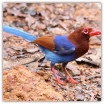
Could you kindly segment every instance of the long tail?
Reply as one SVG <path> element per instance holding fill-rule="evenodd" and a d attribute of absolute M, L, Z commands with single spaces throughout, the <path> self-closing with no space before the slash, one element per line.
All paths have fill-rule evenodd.
<path fill-rule="evenodd" d="M 17 36 L 21 37 L 26 40 L 30 42 L 34 41 L 37 37 L 32 35 L 32 34 L 25 32 L 16 28 L 11 27 L 6 25 L 3 25 L 3 31 L 10 33 Z"/>

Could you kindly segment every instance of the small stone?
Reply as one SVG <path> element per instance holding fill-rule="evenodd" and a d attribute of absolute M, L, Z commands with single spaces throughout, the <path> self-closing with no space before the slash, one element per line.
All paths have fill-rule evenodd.
<path fill-rule="evenodd" d="M 77 100 L 78 101 L 84 101 L 84 95 L 80 94 L 76 94 L 78 95 L 75 95 L 75 97 Z"/>
<path fill-rule="evenodd" d="M 82 91 L 82 87 L 78 86 L 76 86 L 76 90 L 81 91 Z"/>
<path fill-rule="evenodd" d="M 68 16 L 62 16 L 63 19 L 68 20 L 71 18 Z"/>
<path fill-rule="evenodd" d="M 29 8 L 28 11 L 29 14 L 33 16 L 36 15 L 36 10 L 33 8 Z"/>
<path fill-rule="evenodd" d="M 38 51 L 40 49 L 38 48 L 32 48 L 25 50 L 30 53 L 33 53 Z"/>

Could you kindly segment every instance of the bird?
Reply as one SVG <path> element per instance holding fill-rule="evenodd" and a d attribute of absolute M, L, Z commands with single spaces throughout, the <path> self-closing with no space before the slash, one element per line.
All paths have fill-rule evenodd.
<path fill-rule="evenodd" d="M 55 68 L 55 64 L 58 63 L 62 63 L 62 67 L 64 71 L 65 71 L 67 76 L 66 78 L 69 83 L 75 84 L 79 83 L 77 81 L 73 79 L 73 78 L 69 73 L 66 68 L 67 63 L 73 61 L 85 54 L 89 49 L 89 38 L 93 36 L 96 36 L 101 34 L 101 32 L 95 28 L 91 27 L 83 26 L 77 28 L 72 32 L 67 35 L 45 35 L 38 37 L 24 31 L 20 30 L 16 28 L 5 25 L 3 25 L 3 31 L 13 34 L 17 36 L 21 37 L 26 40 L 33 43 L 33 44 L 37 44 L 42 52 L 45 54 L 45 59 L 44 57 L 43 63 L 45 63 L 48 59 L 51 62 L 50 65 L 52 71 L 55 77 L 55 79 L 58 83 L 62 85 L 66 85 L 65 81 L 61 80 L 59 76 L 58 76 Z"/>

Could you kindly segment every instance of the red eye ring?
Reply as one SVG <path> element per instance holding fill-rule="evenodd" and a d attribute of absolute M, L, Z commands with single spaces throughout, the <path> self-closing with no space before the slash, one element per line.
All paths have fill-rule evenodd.
<path fill-rule="evenodd" d="M 84 28 L 83 31 L 84 34 L 88 34 L 88 28 Z"/>

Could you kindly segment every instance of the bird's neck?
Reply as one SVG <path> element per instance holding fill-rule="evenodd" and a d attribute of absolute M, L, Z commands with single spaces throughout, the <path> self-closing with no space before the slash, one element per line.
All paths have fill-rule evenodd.
<path fill-rule="evenodd" d="M 85 37 L 78 35 L 75 33 L 71 33 L 71 34 L 67 36 L 68 40 L 72 42 L 72 43 L 76 45 L 86 43 L 84 44 L 89 44 L 89 37 Z"/>
<path fill-rule="evenodd" d="M 88 51 L 89 47 L 89 39 L 88 38 L 78 37 L 77 38 L 77 34 L 70 34 L 68 37 L 68 38 L 76 47 L 76 54 L 77 58 L 83 55 Z"/>

